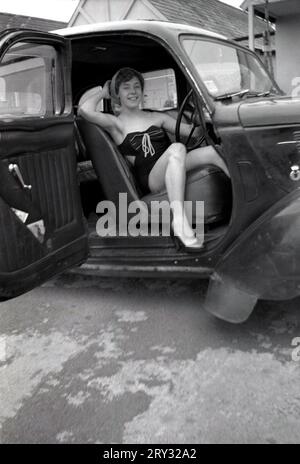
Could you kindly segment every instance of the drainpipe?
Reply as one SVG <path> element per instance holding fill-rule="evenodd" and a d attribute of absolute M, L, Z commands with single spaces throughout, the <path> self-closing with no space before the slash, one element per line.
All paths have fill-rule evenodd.
<path fill-rule="evenodd" d="M 249 46 L 250 50 L 254 51 L 255 50 L 254 35 L 254 5 L 251 3 L 248 7 L 248 21 L 249 39 Z"/>
<path fill-rule="evenodd" d="M 273 61 L 272 50 L 271 39 L 270 30 L 269 9 L 269 0 L 266 0 L 265 7 L 265 18 L 267 25 L 265 36 L 264 44 L 265 46 L 265 51 L 264 51 L 266 63 L 269 70 L 272 76 L 274 77 Z"/>

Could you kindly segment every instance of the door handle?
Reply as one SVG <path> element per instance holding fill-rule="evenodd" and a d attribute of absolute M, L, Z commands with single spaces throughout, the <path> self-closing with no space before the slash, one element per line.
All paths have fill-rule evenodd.
<path fill-rule="evenodd" d="M 24 180 L 18 165 L 16 164 L 11 163 L 8 167 L 9 172 L 16 176 L 20 183 L 22 187 L 22 188 L 30 190 L 32 189 L 32 186 L 30 185 L 25 184 Z"/>
<path fill-rule="evenodd" d="M 291 180 L 295 181 L 299 181 L 300 179 L 300 166 L 298 165 L 293 165 L 291 168 L 290 176 Z"/>

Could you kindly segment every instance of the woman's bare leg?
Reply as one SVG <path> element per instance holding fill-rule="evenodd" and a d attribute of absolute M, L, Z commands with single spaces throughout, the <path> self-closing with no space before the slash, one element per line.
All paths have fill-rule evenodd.
<path fill-rule="evenodd" d="M 174 233 L 178 236 L 185 246 L 190 247 L 201 247 L 201 245 L 198 241 L 192 228 L 188 221 L 184 208 L 184 198 L 186 174 L 186 149 L 183 144 L 173 143 L 157 162 L 150 173 L 149 178 L 149 187 L 152 192 L 156 192 L 161 191 L 165 186 L 167 190 L 170 203 L 173 204 L 173 225 Z"/>
<path fill-rule="evenodd" d="M 176 202 L 177 208 L 173 210 L 173 224 L 174 232 L 186 246 L 190 246 L 201 247 L 201 244 L 197 240 L 184 210 L 184 194 L 185 188 L 186 172 L 205 165 L 212 164 L 217 166 L 225 172 L 228 177 L 230 177 L 227 167 L 223 160 L 212 146 L 208 146 L 193 150 L 187 153 L 184 145 L 179 143 L 174 143 L 166 151 L 156 163 L 149 175 L 149 188 L 153 193 L 158 192 L 166 187 L 170 203 Z"/>

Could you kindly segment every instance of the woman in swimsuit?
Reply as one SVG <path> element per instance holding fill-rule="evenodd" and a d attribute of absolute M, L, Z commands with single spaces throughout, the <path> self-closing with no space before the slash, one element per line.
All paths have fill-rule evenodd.
<path fill-rule="evenodd" d="M 149 112 L 141 110 L 140 106 L 143 100 L 144 80 L 142 75 L 134 69 L 128 68 L 122 68 L 116 73 L 111 82 L 107 81 L 99 94 L 90 96 L 80 107 L 79 113 L 88 120 L 99 125 L 108 132 L 121 151 L 133 165 L 137 179 L 144 194 L 151 192 L 156 193 L 166 188 L 170 203 L 176 202 L 176 206 L 173 210 L 173 220 L 172 225 L 174 234 L 178 237 L 186 249 L 200 249 L 202 246 L 188 221 L 184 208 L 184 197 L 186 172 L 208 164 L 213 164 L 219 167 L 229 176 L 227 168 L 224 162 L 213 147 L 209 146 L 196 149 L 187 153 L 186 147 L 181 143 L 171 143 L 167 133 L 175 134 L 176 121 L 166 113 L 160 112 Z M 118 115 L 106 114 L 96 111 L 98 103 L 105 98 L 111 98 L 114 105 L 118 105 Z M 192 126 L 182 123 L 180 131 L 183 136 L 188 136 Z"/>

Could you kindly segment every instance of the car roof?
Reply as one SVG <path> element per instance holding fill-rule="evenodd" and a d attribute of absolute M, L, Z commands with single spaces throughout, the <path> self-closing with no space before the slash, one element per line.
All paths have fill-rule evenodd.
<path fill-rule="evenodd" d="M 212 38 L 218 38 L 224 40 L 228 40 L 225 36 L 200 28 L 180 23 L 175 23 L 166 21 L 146 20 L 121 20 L 123 21 L 104 22 L 86 25 L 76 26 L 66 28 L 53 31 L 51 31 L 69 38 L 97 32 L 120 32 L 129 30 L 139 32 L 147 32 L 155 35 L 159 35 L 160 37 L 169 36 L 170 33 L 176 35 L 183 33 L 200 35 Z"/>

